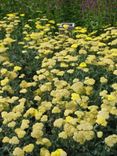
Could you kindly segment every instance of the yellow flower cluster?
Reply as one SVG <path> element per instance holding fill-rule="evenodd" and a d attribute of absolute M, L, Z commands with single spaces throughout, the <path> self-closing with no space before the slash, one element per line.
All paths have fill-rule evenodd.
<path fill-rule="evenodd" d="M 7 14 L 5 18 L 0 21 L 0 31 L 4 29 L 5 35 L 0 41 L 0 112 L 1 116 L 0 125 L 0 140 L 4 145 L 9 147 L 13 156 L 24 156 L 29 153 L 36 156 L 66 156 L 69 151 L 65 148 L 64 143 L 72 141 L 70 144 L 76 143 L 82 146 L 88 142 L 92 142 L 97 139 L 105 143 L 108 147 L 112 147 L 117 144 L 116 128 L 112 126 L 117 117 L 117 53 L 116 44 L 117 30 L 115 27 L 105 28 L 102 33 L 98 36 L 92 33 L 88 33 L 86 28 L 76 27 L 73 31 L 74 37 L 68 35 L 70 34 L 62 34 L 56 31 L 56 26 L 55 21 L 44 18 L 38 18 L 34 20 L 29 20 L 22 25 L 21 39 L 16 39 L 17 33 L 13 35 L 22 19 L 26 15 L 20 15 L 16 14 Z M 63 142 L 63 148 L 59 142 L 59 141 Z M 110 133 L 109 129 L 114 129 L 111 131 L 115 134 Z M 64 28 L 67 32 L 67 27 L 65 24 Z M 26 60 L 30 58 L 30 63 Z M 14 46 L 16 46 L 16 51 L 14 50 Z M 104 131 L 107 127 L 107 132 Z M 17 57 L 16 61 L 13 60 Z"/>
<path fill-rule="evenodd" d="M 117 144 L 117 135 L 116 134 L 112 134 L 114 135 L 111 135 L 105 138 L 105 142 L 107 146 L 112 147 L 116 144 Z"/>

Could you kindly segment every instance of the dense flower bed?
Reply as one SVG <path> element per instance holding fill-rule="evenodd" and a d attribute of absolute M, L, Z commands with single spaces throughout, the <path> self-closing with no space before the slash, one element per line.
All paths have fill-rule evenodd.
<path fill-rule="evenodd" d="M 0 156 L 67 156 L 84 156 L 114 156 L 117 152 L 117 46 L 117 29 L 114 27 L 109 27 L 105 28 L 99 32 L 88 33 L 86 28 L 77 27 L 71 32 L 67 32 L 68 26 L 64 25 L 63 34 L 59 33 L 56 23 L 52 20 L 49 20 L 45 18 L 39 18 L 26 20 L 24 14 L 7 14 L 4 18 L 0 20 L 0 115 Z"/>

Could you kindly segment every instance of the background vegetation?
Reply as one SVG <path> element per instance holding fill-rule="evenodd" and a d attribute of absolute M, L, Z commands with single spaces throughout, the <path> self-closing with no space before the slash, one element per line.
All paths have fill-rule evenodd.
<path fill-rule="evenodd" d="M 117 2 L 116 0 L 72 0 L 26 0 L 0 0 L 0 14 L 1 16 L 6 13 L 11 12 L 18 12 L 25 13 L 27 16 L 32 18 L 33 17 L 37 16 L 37 14 L 44 14 L 49 18 L 54 19 L 58 22 L 74 22 L 78 25 L 81 25 L 86 26 L 91 29 L 96 29 L 108 24 L 113 25 L 117 24 L 116 23 L 117 14 L 116 10 Z"/>

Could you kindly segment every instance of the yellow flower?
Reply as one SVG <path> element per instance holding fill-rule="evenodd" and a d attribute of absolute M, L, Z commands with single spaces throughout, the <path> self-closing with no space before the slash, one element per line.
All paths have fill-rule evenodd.
<path fill-rule="evenodd" d="M 62 118 L 58 118 L 60 119 L 56 119 L 54 122 L 54 127 L 58 127 L 59 128 L 63 125 L 64 121 Z"/>
<path fill-rule="evenodd" d="M 30 84 L 24 80 L 22 80 L 20 84 L 21 89 L 22 88 L 26 88 L 30 87 Z"/>
<path fill-rule="evenodd" d="M 41 36 L 45 35 L 44 34 L 44 32 L 39 33 L 37 32 L 32 32 L 34 33 L 30 34 L 31 39 L 36 40 L 38 40 L 40 37 Z"/>
<path fill-rule="evenodd" d="M 49 151 L 45 148 L 41 148 L 40 151 L 40 156 L 51 156 Z"/>
<path fill-rule="evenodd" d="M 9 127 L 14 128 L 16 124 L 16 123 L 17 122 L 13 121 L 9 123 L 8 126 Z"/>
<path fill-rule="evenodd" d="M 85 62 L 81 62 L 83 63 L 80 63 L 79 67 L 83 68 L 87 67 L 87 64 Z"/>
<path fill-rule="evenodd" d="M 15 17 L 17 15 L 14 13 L 10 13 L 6 15 L 9 17 Z"/>
<path fill-rule="evenodd" d="M 27 89 L 22 89 L 21 88 L 20 93 L 24 93 L 24 95 L 27 91 Z"/>
<path fill-rule="evenodd" d="M 76 49 L 78 46 L 78 44 L 75 44 L 71 45 L 71 48 Z"/>
<path fill-rule="evenodd" d="M 75 101 L 81 100 L 80 95 L 75 93 L 72 93 L 71 98 L 74 102 Z"/>
<path fill-rule="evenodd" d="M 15 132 L 19 138 L 23 138 L 25 136 L 26 132 L 20 128 L 17 128 L 16 130 L 15 128 Z"/>
<path fill-rule="evenodd" d="M 64 75 L 64 71 L 59 71 L 57 74 L 57 76 L 63 76 Z"/>
<path fill-rule="evenodd" d="M 116 134 L 112 134 L 114 135 L 111 135 L 105 138 L 105 144 L 111 148 L 112 147 L 116 144 L 117 144 L 117 135 Z"/>
<path fill-rule="evenodd" d="M 8 77 L 5 77 L 5 79 L 1 80 L 1 86 L 6 86 L 4 85 L 8 84 L 9 80 Z"/>
<path fill-rule="evenodd" d="M 22 68 L 19 66 L 15 66 L 14 69 L 14 71 L 20 71 Z"/>
<path fill-rule="evenodd" d="M 92 40 L 92 38 L 87 36 L 87 37 L 84 39 L 88 41 Z"/>
<path fill-rule="evenodd" d="M 82 94 L 84 92 L 84 88 L 83 83 L 78 81 L 78 82 L 73 83 L 73 86 L 72 84 L 71 89 L 73 89 L 74 92 L 78 94 Z"/>
<path fill-rule="evenodd" d="M 101 125 L 105 127 L 107 125 L 107 121 L 106 121 L 105 117 L 104 117 L 100 115 L 100 117 L 99 115 L 96 121 L 99 125 Z"/>
<path fill-rule="evenodd" d="M 59 134 L 59 138 L 66 139 L 67 139 L 67 135 L 64 131 L 60 133 Z"/>
<path fill-rule="evenodd" d="M 66 109 L 64 112 L 64 116 L 68 116 L 69 114 L 73 113 L 73 110 L 71 109 Z"/>
<path fill-rule="evenodd" d="M 13 156 L 24 156 L 24 152 L 21 148 L 17 147 L 16 147 L 13 152 Z"/>
<path fill-rule="evenodd" d="M 47 138 L 43 138 L 42 140 L 42 144 L 48 147 L 50 147 L 52 145 L 49 139 Z"/>
<path fill-rule="evenodd" d="M 102 138 L 103 134 L 103 132 L 102 131 L 98 131 L 97 133 L 97 137 L 100 138 Z"/>
<path fill-rule="evenodd" d="M 69 25 L 68 24 L 64 24 L 63 27 L 64 29 L 68 29 L 69 27 Z"/>
<path fill-rule="evenodd" d="M 117 75 L 117 70 L 114 70 L 113 74 L 116 75 Z"/>
<path fill-rule="evenodd" d="M 20 14 L 21 17 L 24 17 L 26 15 L 24 14 Z"/>
<path fill-rule="evenodd" d="M 9 143 L 10 139 L 9 138 L 5 136 L 2 141 L 4 143 Z"/>
<path fill-rule="evenodd" d="M 67 116 L 65 121 L 69 123 L 73 120 L 73 117 L 69 116 Z"/>
<path fill-rule="evenodd" d="M 23 151 L 27 153 L 31 153 L 32 152 L 34 148 L 34 144 L 29 144 L 23 147 Z"/>
<path fill-rule="evenodd" d="M 105 77 L 101 77 L 100 80 L 101 84 L 102 82 L 103 84 L 108 82 L 108 81 Z"/>
<path fill-rule="evenodd" d="M 78 32 L 82 33 L 86 33 L 87 31 L 87 29 L 85 28 L 80 29 L 82 30 L 78 30 Z"/>
<path fill-rule="evenodd" d="M 41 123 L 35 123 L 33 126 L 33 131 L 32 129 L 31 135 L 33 138 L 37 138 L 37 139 L 42 137 L 43 135 L 43 124 Z"/>
<path fill-rule="evenodd" d="M 0 53 L 6 52 L 5 51 L 9 48 L 5 48 L 5 46 L 4 45 L 0 45 Z"/>
<path fill-rule="evenodd" d="M 9 79 L 13 80 L 14 79 L 17 77 L 17 73 L 13 71 L 14 72 L 9 72 Z"/>
<path fill-rule="evenodd" d="M 46 122 L 48 120 L 48 116 L 47 115 L 43 115 L 41 118 L 42 123 L 43 122 Z"/>
<path fill-rule="evenodd" d="M 116 116 L 117 116 L 117 108 L 116 107 L 112 107 L 111 111 L 109 112 L 112 114 Z"/>
<path fill-rule="evenodd" d="M 75 26 L 75 30 L 81 30 L 83 28 L 81 26 L 77 26 L 76 28 Z"/>
<path fill-rule="evenodd" d="M 85 133 L 84 131 L 85 137 L 85 139 L 88 141 L 92 140 L 94 137 L 94 131 L 86 131 Z"/>
<path fill-rule="evenodd" d="M 39 30 L 43 29 L 43 26 L 37 23 L 35 27 L 38 29 L 41 29 Z"/>
<path fill-rule="evenodd" d="M 68 71 L 67 69 L 67 73 L 71 74 L 75 71 L 73 69 L 69 69 Z"/>
<path fill-rule="evenodd" d="M 87 51 L 83 49 L 80 49 L 79 52 L 79 54 L 87 54 Z"/>
<path fill-rule="evenodd" d="M 29 126 L 29 120 L 24 119 L 22 120 L 21 129 L 23 130 L 28 128 Z"/>
<path fill-rule="evenodd" d="M 35 116 L 35 112 L 36 110 L 35 109 L 31 107 L 31 108 L 28 109 L 24 116 L 25 117 L 30 116 L 28 115 Z"/>
<path fill-rule="evenodd" d="M 19 78 L 24 78 L 25 76 L 25 74 L 21 74 L 20 76 L 19 74 Z"/>
<path fill-rule="evenodd" d="M 67 154 L 64 150 L 60 149 L 58 149 L 50 154 L 52 155 L 50 156 L 67 156 Z"/>
<path fill-rule="evenodd" d="M 55 24 L 55 22 L 56 21 L 52 20 L 47 21 L 52 24 Z"/>
<path fill-rule="evenodd" d="M 89 123 L 85 121 L 83 122 L 81 122 L 77 127 L 77 128 L 80 132 L 82 130 L 87 131 L 91 131 L 93 129 L 93 125 L 92 127 L 91 123 Z"/>
<path fill-rule="evenodd" d="M 87 86 L 86 88 L 85 86 L 86 93 L 87 95 L 91 95 L 93 91 L 93 87 L 91 86 Z"/>
<path fill-rule="evenodd" d="M 9 142 L 11 144 L 19 144 L 19 139 L 15 136 L 11 138 Z"/>
<path fill-rule="evenodd" d="M 115 84 L 112 84 L 112 88 L 116 90 L 117 90 L 117 83 L 113 83 Z"/>
<path fill-rule="evenodd" d="M 95 80 L 92 78 L 86 77 L 84 83 L 84 84 L 89 85 L 94 85 L 95 84 Z"/>
<path fill-rule="evenodd" d="M 69 65 L 63 62 L 61 62 L 60 65 L 60 67 L 67 68 L 68 66 Z"/>
<path fill-rule="evenodd" d="M 99 95 L 103 97 L 106 97 L 108 92 L 106 90 L 102 90 L 104 91 L 101 91 Z"/>
<path fill-rule="evenodd" d="M 109 101 L 113 101 L 117 99 L 116 98 L 114 95 L 108 95 L 108 99 Z"/>
<path fill-rule="evenodd" d="M 55 106 L 52 110 L 52 113 L 60 113 L 61 112 L 60 108 L 56 106 L 56 108 Z"/>
<path fill-rule="evenodd" d="M 60 152 L 58 151 L 54 151 L 56 152 L 52 152 L 51 155 L 52 156 L 60 156 Z"/>
<path fill-rule="evenodd" d="M 0 72 L 1 72 L 2 76 L 3 75 L 7 73 L 7 69 L 3 68 L 2 68 Z"/>
<path fill-rule="evenodd" d="M 44 112 L 40 111 L 35 110 L 35 118 L 36 120 L 40 120 L 40 119 L 43 114 L 43 113 Z"/>
<path fill-rule="evenodd" d="M 73 138 L 75 141 L 81 144 L 84 144 L 86 140 L 85 137 L 84 131 L 77 131 L 79 132 L 75 132 Z"/>
<path fill-rule="evenodd" d="M 36 101 L 40 101 L 41 99 L 41 97 L 39 96 L 35 96 L 34 99 Z"/>
<path fill-rule="evenodd" d="M 11 39 L 13 38 L 8 37 L 4 39 L 3 42 L 5 44 L 10 44 L 16 40 Z"/>

